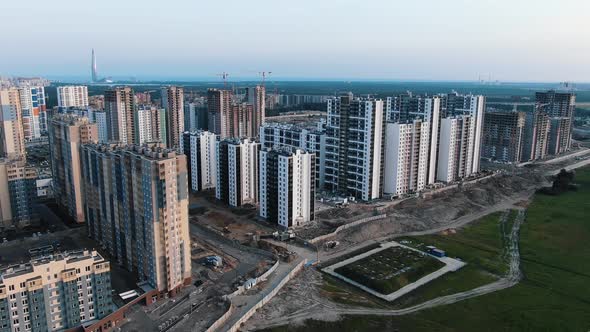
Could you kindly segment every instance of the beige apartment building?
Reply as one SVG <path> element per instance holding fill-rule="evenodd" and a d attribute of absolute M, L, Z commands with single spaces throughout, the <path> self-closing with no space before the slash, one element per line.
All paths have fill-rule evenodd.
<path fill-rule="evenodd" d="M 171 149 L 166 149 L 160 144 L 128 145 L 114 144 L 89 144 L 82 147 L 83 173 L 84 185 L 86 196 L 86 214 L 90 236 L 96 240 L 122 265 L 137 275 L 138 280 L 147 282 L 157 290 L 174 295 L 178 289 L 191 281 L 191 264 L 188 216 L 188 177 L 186 156 Z"/>
<path fill-rule="evenodd" d="M 49 128 L 49 136 L 54 192 L 58 204 L 67 211 L 70 216 L 78 223 L 85 222 L 84 207 L 84 197 L 81 166 L 80 159 L 80 149 L 83 144 L 96 143 L 98 140 L 98 132 L 97 125 L 89 122 L 89 118 L 66 114 L 56 114 L 52 119 Z"/>

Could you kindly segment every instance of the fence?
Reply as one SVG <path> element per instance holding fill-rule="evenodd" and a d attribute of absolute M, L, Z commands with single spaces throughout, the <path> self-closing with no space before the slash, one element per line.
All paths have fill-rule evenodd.
<path fill-rule="evenodd" d="M 284 285 L 295 275 L 302 270 L 306 263 L 307 263 L 307 259 L 305 259 L 294 267 L 289 274 L 282 279 L 269 293 L 262 297 L 262 299 L 255 304 L 247 311 L 241 317 L 225 331 L 232 332 L 237 332 L 241 325 L 247 321 L 256 311 L 273 298 Z"/>

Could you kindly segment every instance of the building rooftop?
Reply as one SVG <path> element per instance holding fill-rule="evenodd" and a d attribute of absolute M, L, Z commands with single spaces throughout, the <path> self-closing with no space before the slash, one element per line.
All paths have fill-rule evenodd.
<path fill-rule="evenodd" d="M 131 153 L 146 159 L 155 160 L 167 159 L 176 157 L 176 150 L 165 148 L 163 144 L 159 143 L 146 143 L 141 145 L 133 144 L 111 143 L 95 143 L 91 144 L 87 144 L 84 146 L 104 153 L 111 152 L 124 152 Z"/>
<path fill-rule="evenodd" d="M 27 263 L 5 266 L 0 268 L 0 278 L 3 280 L 9 278 L 18 276 L 33 272 L 35 271 L 34 267 L 43 265 L 59 261 L 65 261 L 66 264 L 84 260 L 91 259 L 97 262 L 102 262 L 106 260 L 96 251 L 82 250 L 68 251 L 57 253 L 52 252 L 52 247 L 50 253 L 33 258 Z M 48 251 L 42 251 L 46 253 Z"/>

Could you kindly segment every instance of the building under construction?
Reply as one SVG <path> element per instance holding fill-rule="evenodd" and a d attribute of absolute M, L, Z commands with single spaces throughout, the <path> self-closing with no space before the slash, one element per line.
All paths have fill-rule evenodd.
<path fill-rule="evenodd" d="M 526 115 L 524 112 L 502 111 L 487 112 L 484 122 L 483 142 L 482 151 L 482 157 L 492 160 L 511 163 L 516 163 L 522 161 L 522 154 L 524 143 L 525 123 Z"/>

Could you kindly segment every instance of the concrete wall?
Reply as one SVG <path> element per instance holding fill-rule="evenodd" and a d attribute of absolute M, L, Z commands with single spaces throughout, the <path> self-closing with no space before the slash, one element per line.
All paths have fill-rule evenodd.
<path fill-rule="evenodd" d="M 318 244 L 316 243 L 321 242 L 333 237 L 340 232 L 349 228 L 357 226 L 371 221 L 378 220 L 386 218 L 387 214 L 381 214 L 381 215 L 364 218 L 344 225 L 339 226 L 334 232 L 327 234 L 319 236 L 308 241 L 309 242 L 313 244 Z"/>
<path fill-rule="evenodd" d="M 294 267 L 292 271 L 279 282 L 276 287 L 267 294 L 257 303 L 245 313 L 242 317 L 226 330 L 228 332 L 237 332 L 243 323 L 245 323 L 257 310 L 263 306 L 274 297 L 283 286 L 289 281 L 298 273 L 302 270 L 307 262 L 307 259 L 305 259 L 298 264 L 298 265 Z"/>
<path fill-rule="evenodd" d="M 274 272 L 279 265 L 279 261 L 277 258 L 277 260 L 273 266 L 263 274 L 260 276 L 256 278 L 256 284 L 260 283 L 258 282 L 266 281 L 269 275 Z M 243 294 L 245 290 L 246 290 L 244 286 L 239 286 L 237 290 L 232 293 L 225 296 L 223 297 L 227 299 L 231 299 L 237 296 Z"/>
<path fill-rule="evenodd" d="M 233 306 L 230 301 L 230 305 L 226 313 L 224 314 L 207 329 L 206 332 L 213 332 L 220 328 L 229 318 L 233 313 L 234 311 L 234 306 Z"/>

